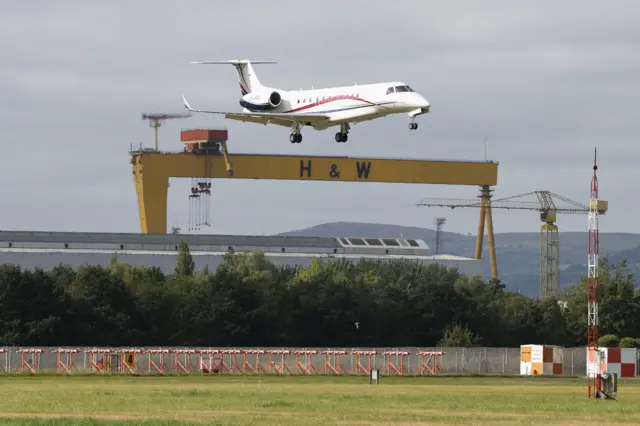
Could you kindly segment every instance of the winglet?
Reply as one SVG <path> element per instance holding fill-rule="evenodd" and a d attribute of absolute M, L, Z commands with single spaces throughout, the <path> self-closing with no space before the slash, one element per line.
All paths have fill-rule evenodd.
<path fill-rule="evenodd" d="M 190 111 L 194 111 L 186 99 L 183 93 L 182 95 L 181 93 L 182 97 L 183 103 L 186 109 Z"/>
<path fill-rule="evenodd" d="M 277 64 L 277 61 L 268 61 L 264 60 L 254 61 L 246 59 L 241 60 L 237 60 L 219 61 L 191 61 L 190 64 L 226 64 L 237 65 L 258 64 Z"/>

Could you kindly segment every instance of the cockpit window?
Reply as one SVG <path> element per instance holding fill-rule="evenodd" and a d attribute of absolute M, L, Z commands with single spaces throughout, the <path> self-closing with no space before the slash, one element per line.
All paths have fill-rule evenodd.
<path fill-rule="evenodd" d="M 401 85 L 403 86 L 396 86 L 395 89 L 396 92 L 414 92 L 414 91 L 410 86 L 406 85 Z"/>
<path fill-rule="evenodd" d="M 387 95 L 393 93 L 394 93 L 394 87 L 389 87 L 386 93 Z"/>

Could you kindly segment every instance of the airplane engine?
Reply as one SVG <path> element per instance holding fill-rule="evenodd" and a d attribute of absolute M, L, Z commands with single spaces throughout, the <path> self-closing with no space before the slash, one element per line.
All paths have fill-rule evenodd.
<path fill-rule="evenodd" d="M 281 96 L 278 92 L 274 91 L 269 95 L 269 102 L 271 106 L 275 108 L 279 106 L 280 105 L 282 101 L 282 97 Z"/>
<path fill-rule="evenodd" d="M 280 106 L 282 102 L 282 96 L 276 91 L 268 91 L 260 93 L 253 92 L 243 96 L 240 102 L 240 105 L 252 111 L 259 111 L 272 110 Z"/>

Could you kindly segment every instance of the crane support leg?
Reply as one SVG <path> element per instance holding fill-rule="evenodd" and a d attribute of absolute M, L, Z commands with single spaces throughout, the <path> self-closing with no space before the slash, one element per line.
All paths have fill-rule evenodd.
<path fill-rule="evenodd" d="M 133 173 L 138 202 L 141 229 L 142 233 L 148 233 L 152 230 L 166 230 L 168 189 L 169 178 L 166 174 L 156 175 L 148 171 L 144 174 L 143 156 L 132 157 Z"/>
<path fill-rule="evenodd" d="M 223 155 L 225 162 L 227 172 L 227 176 L 231 177 L 232 175 L 233 177 L 233 167 L 230 161 L 226 141 L 222 141 L 224 142 L 221 142 L 221 147 Z"/>
<path fill-rule="evenodd" d="M 482 259 L 483 240 L 485 227 L 486 223 L 487 237 L 487 241 L 489 250 L 489 254 L 491 266 L 491 271 L 492 281 L 498 281 L 498 273 L 495 246 L 494 234 L 492 217 L 491 198 L 491 190 L 489 185 L 483 185 L 481 188 L 481 193 L 480 214 L 478 226 L 478 232 L 476 246 L 475 259 Z"/>
<path fill-rule="evenodd" d="M 478 231 L 476 244 L 475 259 L 482 259 L 483 241 L 485 229 L 486 213 L 485 208 L 482 205 L 480 209 L 478 228 Z"/>
<path fill-rule="evenodd" d="M 488 186 L 482 189 L 484 194 L 486 192 L 485 204 L 486 214 L 487 240 L 488 244 L 491 267 L 491 273 L 493 281 L 498 281 L 498 272 L 496 254 L 494 235 L 492 216 L 492 211 L 490 197 L 490 191 Z"/>

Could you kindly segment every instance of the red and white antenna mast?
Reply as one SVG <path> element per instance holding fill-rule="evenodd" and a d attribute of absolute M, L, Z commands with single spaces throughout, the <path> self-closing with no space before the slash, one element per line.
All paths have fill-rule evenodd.
<path fill-rule="evenodd" d="M 601 390 L 601 366 L 598 345 L 598 260 L 599 238 L 598 209 L 599 205 L 597 173 L 597 150 L 594 148 L 594 154 L 593 175 L 591 184 L 588 219 L 588 230 L 589 234 L 588 249 L 588 267 L 587 286 L 588 308 L 588 325 L 587 338 L 588 364 L 587 368 L 588 384 L 588 394 L 589 398 L 598 397 Z"/>

